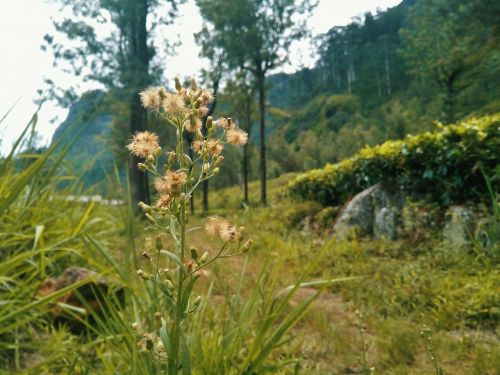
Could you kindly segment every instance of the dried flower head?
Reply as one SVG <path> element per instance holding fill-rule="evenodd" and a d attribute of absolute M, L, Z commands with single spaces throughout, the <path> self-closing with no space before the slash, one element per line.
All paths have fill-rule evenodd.
<path fill-rule="evenodd" d="M 172 201 L 172 197 L 168 194 L 161 194 L 156 204 L 156 207 L 160 209 L 169 207 Z"/>
<path fill-rule="evenodd" d="M 214 95 L 209 90 L 203 89 L 202 90 L 200 96 L 200 97 L 205 105 L 213 101 L 214 99 Z"/>
<path fill-rule="evenodd" d="M 244 131 L 240 129 L 236 128 L 231 129 L 227 130 L 226 137 L 228 143 L 238 145 L 243 145 L 247 143 L 248 139 L 248 134 Z"/>
<path fill-rule="evenodd" d="M 204 106 L 199 108 L 199 116 L 202 117 L 206 117 L 208 115 L 209 111 L 208 107 L 207 107 Z"/>
<path fill-rule="evenodd" d="M 205 225 L 205 230 L 207 234 L 213 236 L 220 237 L 222 231 L 224 231 L 227 227 L 231 226 L 230 225 L 226 220 L 219 216 L 214 215 L 216 216 L 209 216 Z"/>
<path fill-rule="evenodd" d="M 202 152 L 203 146 L 203 142 L 199 140 L 195 140 L 192 144 L 191 146 L 194 151 L 198 153 Z"/>
<path fill-rule="evenodd" d="M 184 124 L 184 128 L 188 131 L 193 133 L 198 131 L 201 130 L 202 124 L 201 119 L 193 116 L 193 118 L 191 119 L 187 119 L 185 123 Z"/>
<path fill-rule="evenodd" d="M 183 185 L 185 185 L 187 180 L 187 176 L 185 172 L 179 171 L 174 172 L 172 171 L 167 171 L 167 173 L 165 177 L 164 177 L 167 182 L 168 183 L 169 183 L 173 192 L 177 192 L 181 189 Z"/>
<path fill-rule="evenodd" d="M 162 102 L 162 105 L 165 111 L 169 113 L 173 113 L 174 114 L 179 113 L 185 110 L 185 105 L 183 97 L 181 95 L 170 93 L 166 93 L 164 98 Z"/>
<path fill-rule="evenodd" d="M 146 131 L 142 132 L 139 132 L 133 135 L 130 142 L 127 146 L 127 149 L 133 154 L 138 157 L 147 158 L 154 155 L 159 146 L 158 141 L 158 136 L 154 133 Z"/>
<path fill-rule="evenodd" d="M 225 129 L 228 127 L 228 120 L 225 118 L 222 117 L 218 119 L 216 123 L 217 126 Z"/>
<path fill-rule="evenodd" d="M 153 109 L 158 110 L 161 104 L 161 98 L 159 92 L 159 88 L 157 87 L 150 87 L 139 93 L 140 99 L 143 106 L 148 109 Z"/>
<path fill-rule="evenodd" d="M 211 139 L 207 141 L 207 148 L 210 153 L 215 155 L 219 155 L 223 150 L 223 148 L 224 148 L 222 144 L 220 144 L 220 141 L 213 139 Z"/>
<path fill-rule="evenodd" d="M 223 227 L 220 231 L 220 238 L 225 242 L 236 242 L 238 241 L 240 236 L 239 232 L 236 227 L 232 225 L 227 225 L 229 226 Z"/>
<path fill-rule="evenodd" d="M 186 173 L 179 171 L 173 172 L 175 171 L 167 171 L 165 176 L 156 178 L 154 182 L 154 186 L 157 191 L 161 194 L 170 194 L 179 192 L 182 187 L 186 183 L 187 179 Z"/>
<path fill-rule="evenodd" d="M 160 194 L 165 195 L 163 194 L 167 195 L 172 192 L 171 191 L 171 186 L 169 182 L 164 178 L 166 177 L 156 177 L 154 181 L 154 187 Z"/>

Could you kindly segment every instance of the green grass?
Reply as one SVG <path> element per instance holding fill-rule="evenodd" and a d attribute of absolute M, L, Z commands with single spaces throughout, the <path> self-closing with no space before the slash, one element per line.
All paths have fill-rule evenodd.
<path fill-rule="evenodd" d="M 201 308 L 192 316 L 187 333 L 193 374 L 319 374 L 366 373 L 374 366 L 376 374 L 431 374 L 434 370 L 425 339 L 419 334 L 425 325 L 432 331 L 435 356 L 445 374 L 500 374 L 498 289 L 500 285 L 498 261 L 476 243 L 472 252 L 451 252 L 433 239 L 392 242 L 361 240 L 342 243 L 331 242 L 326 227 L 334 213 L 321 211 L 321 206 L 278 198 L 278 193 L 293 175 L 270 181 L 270 204 L 268 208 L 258 208 L 258 182 L 250 183 L 251 207 L 242 208 L 240 187 L 210 192 L 211 213 L 223 214 L 238 225 L 244 225 L 256 244 L 246 257 L 215 265 L 193 293 L 203 297 Z M 152 286 L 136 277 L 134 269 L 152 267 L 140 255 L 143 236 L 142 224 L 135 219 L 129 202 L 121 207 L 110 207 L 95 203 L 82 204 L 63 199 L 66 195 L 84 193 L 77 178 L 59 174 L 57 166 L 65 156 L 51 150 L 39 155 L 14 154 L 0 161 L 0 367 L 5 373 L 47 374 L 158 374 L 163 363 L 156 363 L 136 343 L 142 339 L 131 330 L 131 322 L 138 322 L 142 332 L 150 332 L 154 326 L 154 312 L 165 308 L 165 303 Z M 57 301 L 59 293 L 37 298 L 36 291 L 46 277 L 60 274 L 69 264 L 92 268 L 124 289 L 124 304 L 117 300 L 112 293 L 100 297 L 102 314 L 97 314 L 82 298 L 82 310 L 71 309 Z M 68 326 L 55 326 L 47 313 L 55 307 L 62 308 L 85 328 L 81 334 L 72 334 Z M 215 247 L 193 231 L 187 239 L 201 250 L 214 251 Z M 110 176 L 110 183 L 120 196 L 127 197 L 127 187 L 117 188 L 119 179 Z M 304 283 L 347 277 L 361 277 L 338 283 Z M 200 226 L 204 217 L 199 213 L 190 218 L 190 226 Z M 61 179 L 72 181 L 62 190 L 57 187 Z M 321 217 L 322 226 L 307 219 Z M 356 310 L 364 313 L 361 322 Z M 202 206 L 197 196 L 196 207 Z"/>

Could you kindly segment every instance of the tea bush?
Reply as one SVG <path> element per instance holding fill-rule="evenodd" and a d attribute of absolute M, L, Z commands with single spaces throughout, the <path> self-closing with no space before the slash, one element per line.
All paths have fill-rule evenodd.
<path fill-rule="evenodd" d="M 404 140 L 388 141 L 374 147 L 366 147 L 353 156 L 336 164 L 302 174 L 288 184 L 287 192 L 296 197 L 317 201 L 324 205 L 338 205 L 344 203 L 348 198 L 377 183 L 382 183 L 389 188 L 406 190 L 414 196 L 446 206 L 453 203 L 488 195 L 484 175 L 490 178 L 493 187 L 500 181 L 499 163 L 500 159 L 500 114 L 474 119 L 470 119 L 454 125 L 438 125 L 438 131 L 407 136 Z"/>

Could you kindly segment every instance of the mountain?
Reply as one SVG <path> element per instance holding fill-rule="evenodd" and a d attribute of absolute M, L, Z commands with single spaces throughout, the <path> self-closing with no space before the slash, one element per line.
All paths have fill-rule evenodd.
<path fill-rule="evenodd" d="M 103 91 L 96 90 L 87 92 L 76 102 L 72 104 L 67 117 L 56 130 L 52 139 L 52 144 L 59 143 L 58 147 L 70 147 L 65 159 L 65 165 L 72 175 L 78 176 L 83 173 L 84 186 L 89 187 L 96 184 L 103 185 L 106 174 L 112 171 L 114 163 L 114 157 L 107 144 L 111 129 L 112 115 L 106 112 L 102 105 L 106 95 Z"/>

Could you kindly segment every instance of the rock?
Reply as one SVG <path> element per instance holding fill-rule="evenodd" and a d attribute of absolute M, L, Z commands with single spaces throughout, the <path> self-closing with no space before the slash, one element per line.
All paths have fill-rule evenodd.
<path fill-rule="evenodd" d="M 379 210 L 375 212 L 375 216 L 374 227 L 373 229 L 375 237 L 380 238 L 385 238 L 393 240 L 396 238 L 397 220 L 395 212 L 386 207 L 384 207 Z"/>
<path fill-rule="evenodd" d="M 468 246 L 470 242 L 470 238 L 474 237 L 475 227 L 475 215 L 473 211 L 464 206 L 451 206 L 446 213 L 446 222 L 443 228 L 443 241 L 453 249 L 457 250 Z"/>
<path fill-rule="evenodd" d="M 46 279 L 41 285 L 37 292 L 37 296 L 43 297 L 90 278 L 94 279 L 83 285 L 60 296 L 56 301 L 64 304 L 83 315 L 90 316 L 92 312 L 102 314 L 101 308 L 106 305 L 99 300 L 103 296 L 108 296 L 113 293 L 117 298 L 116 300 L 121 302 L 123 295 L 123 289 L 116 284 L 106 280 L 95 272 L 81 267 L 69 267 L 59 276 Z M 72 331 L 81 331 L 84 326 L 73 316 L 67 313 L 65 308 L 57 304 L 53 304 L 48 312 L 50 317 L 55 321 L 67 323 Z M 86 302 L 82 303 L 81 299 Z"/>
<path fill-rule="evenodd" d="M 334 232 L 340 240 L 348 238 L 350 233 L 355 232 L 359 235 L 374 235 L 378 238 L 382 238 L 395 239 L 403 205 L 404 199 L 402 193 L 391 193 L 384 189 L 382 185 L 377 184 L 361 192 L 348 202 L 338 217 L 334 225 Z"/>

